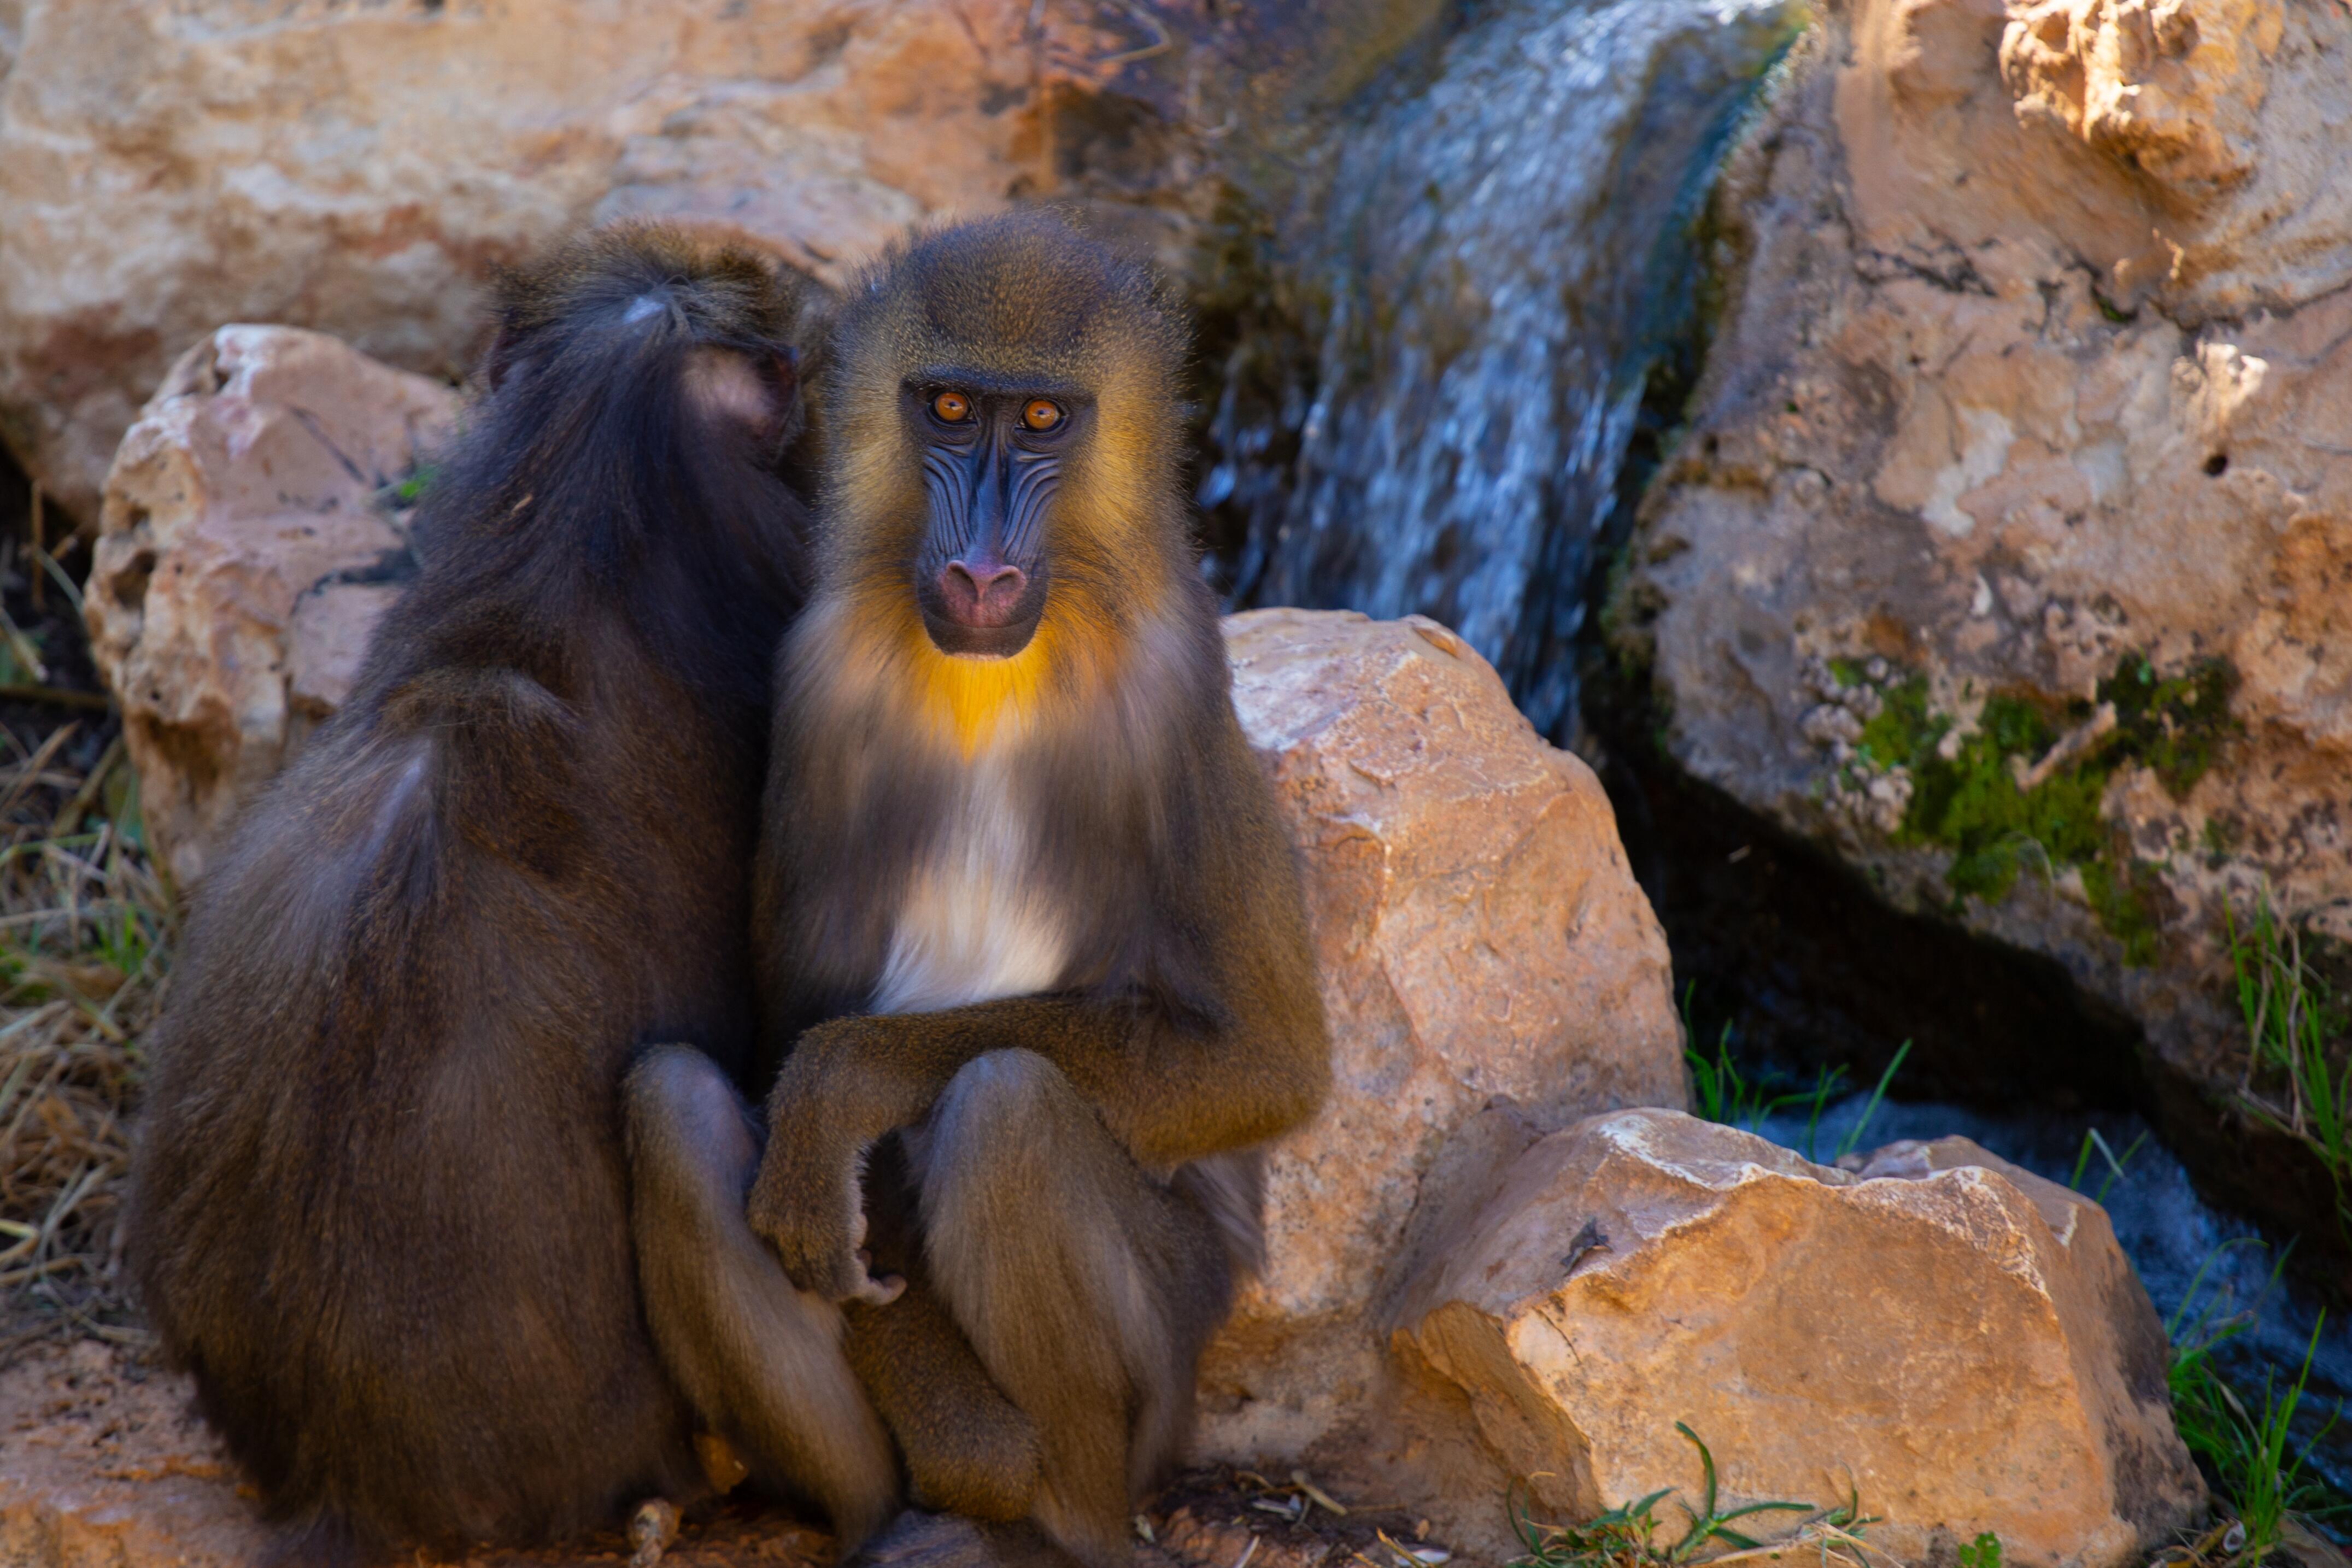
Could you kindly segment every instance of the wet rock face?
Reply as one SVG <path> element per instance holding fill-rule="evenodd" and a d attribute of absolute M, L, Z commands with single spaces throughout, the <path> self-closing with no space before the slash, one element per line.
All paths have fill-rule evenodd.
<path fill-rule="evenodd" d="M 236 806 L 277 772 L 298 743 L 347 696 L 375 622 L 415 570 L 400 486 L 450 433 L 458 401 L 451 387 L 385 366 L 322 334 L 278 327 L 225 327 L 183 356 L 126 438 L 107 482 L 101 525 L 83 606 L 95 664 L 119 700 L 147 827 L 182 887 L 194 885 Z"/>
<path fill-rule="evenodd" d="M 992 211 L 1013 195 L 1127 177 L 1089 167 L 1101 141 L 1136 141 L 1140 131 L 1106 132 L 1101 89 L 1139 44 L 1139 27 L 1014 0 L 758 0 L 578 6 L 552 1 L 344 5 L 320 0 L 35 0 L 0 5 L 0 434 L 60 506 L 90 523 L 113 448 L 169 364 L 222 321 L 277 321 L 329 330 L 403 368 L 454 380 L 478 344 L 480 285 L 491 265 L 520 260 L 574 224 L 654 215 L 752 241 L 829 276 L 931 214 Z"/>
<path fill-rule="evenodd" d="M 2222 936 L 2224 907 L 2266 880 L 2284 906 L 2352 930 L 2352 6 L 2236 0 L 1864 0 L 1837 11 L 1735 156 L 1717 203 L 1727 300 L 1686 435 L 1646 501 L 1612 622 L 1620 648 L 1647 666 L 1675 764 L 1863 869 L 1888 899 L 2058 959 L 2092 994 L 2137 1019 L 2179 1082 L 2233 1087 L 2243 1051 Z"/>
<path fill-rule="evenodd" d="M 1454 632 L 1421 617 L 1378 622 L 1355 613 L 1277 610 L 1238 614 L 1226 622 L 1237 712 L 1270 775 L 1302 860 L 1335 1055 L 1334 1092 L 1317 1122 L 1276 1145 L 1268 1176 L 1269 1272 L 1248 1288 L 1208 1363 L 1207 1452 L 1239 1460 L 1304 1453 L 1322 1437 L 1363 1417 L 1376 1397 L 1382 1309 L 1428 1242 L 1421 1228 L 1456 1178 L 1439 1161 L 1460 1128 L 1498 1096 L 1546 1131 L 1599 1109 L 1684 1104 L 1686 1090 L 1664 938 L 1626 862 L 1605 795 L 1581 761 L 1542 742 L 1511 704 L 1495 670 Z"/>
<path fill-rule="evenodd" d="M 1712 1449 L 1727 1505 L 1769 1500 L 1834 1503 L 1858 1494 L 1876 1550 L 1916 1563 L 1993 1530 L 2014 1560 L 2104 1568 L 2137 1561 L 2202 1514 L 2205 1487 L 2171 1426 L 2162 1328 L 2097 1206 L 1958 1139 L 1888 1146 L 1855 1174 L 1817 1166 L 1750 1134 L 1668 1112 L 1630 1111 L 1591 1119 L 1536 1142 L 1503 1168 L 1474 1220 L 1408 1293 L 1399 1343 L 1466 1394 L 1478 1428 L 1509 1473 L 1528 1477 L 1539 1516 L 1580 1517 L 1671 1486 L 1692 1500 L 1704 1494 L 1700 1453 L 1675 1427 L 1683 1421 Z"/>

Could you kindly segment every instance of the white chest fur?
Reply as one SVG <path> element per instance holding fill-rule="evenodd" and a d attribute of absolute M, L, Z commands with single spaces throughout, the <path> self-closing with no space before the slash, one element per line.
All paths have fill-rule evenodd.
<path fill-rule="evenodd" d="M 1036 825 L 1003 768 L 984 756 L 970 773 L 940 841 L 908 883 L 870 1007 L 878 1013 L 922 1012 L 1045 990 L 1057 979 L 1066 960 L 1068 935 L 1065 915 L 1041 892 L 1032 840 Z"/>

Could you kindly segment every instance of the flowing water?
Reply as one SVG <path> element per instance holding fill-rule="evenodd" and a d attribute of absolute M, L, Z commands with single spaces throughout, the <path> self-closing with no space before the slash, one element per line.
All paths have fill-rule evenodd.
<path fill-rule="evenodd" d="M 1564 656 L 1584 617 L 1584 586 L 1609 519 L 1647 371 L 1687 314 L 1689 231 L 1736 114 L 1794 32 L 1785 0 L 1531 0 L 1477 6 L 1429 60 L 1347 115 L 1325 199 L 1286 259 L 1318 299 L 1311 382 L 1279 409 L 1221 408 L 1200 498 L 1213 508 L 1246 487 L 1249 455 L 1274 448 L 1297 455 L 1273 497 L 1246 525 L 1232 586 L 1235 601 L 1356 607 L 1384 617 L 1423 612 L 1455 628 L 1505 673 L 1539 727 L 1552 731 L 1573 703 L 1572 661 Z"/>

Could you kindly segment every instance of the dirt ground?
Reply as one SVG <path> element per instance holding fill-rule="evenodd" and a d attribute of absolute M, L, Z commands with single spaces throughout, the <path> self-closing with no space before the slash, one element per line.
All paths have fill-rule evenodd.
<path fill-rule="evenodd" d="M 219 1446 L 192 1414 L 186 1380 L 154 1367 L 144 1349 L 87 1340 L 33 1347 L 0 1375 L 0 1568 L 246 1568 L 265 1559 L 270 1538 Z M 1332 1516 L 1293 1483 L 1267 1484 L 1260 1478 L 1202 1471 L 1170 1489 L 1143 1516 L 1153 1542 L 1138 1541 L 1138 1568 L 1406 1568 L 1408 1552 L 1433 1550 L 1413 1538 L 1414 1520 L 1394 1513 Z M 689 1515 L 662 1561 L 672 1568 L 749 1568 L 752 1565 L 829 1564 L 835 1556 L 830 1537 L 761 1502 L 730 1500 Z M 628 1563 L 631 1547 L 617 1531 L 552 1551 L 479 1553 L 450 1568 L 566 1568 Z"/>
<path fill-rule="evenodd" d="M 0 1376 L 0 1563 L 10 1568 L 245 1568 L 264 1559 L 270 1538 L 217 1443 L 192 1415 L 186 1381 L 152 1367 L 143 1352 L 86 1340 L 35 1349 Z M 825 1563 L 832 1557 L 828 1537 L 788 1519 L 750 1508 L 727 1508 L 691 1521 L 664 1561 L 679 1568 Z M 625 1563 L 631 1548 L 617 1532 L 559 1552 L 494 1553 L 466 1559 L 464 1568 Z"/>

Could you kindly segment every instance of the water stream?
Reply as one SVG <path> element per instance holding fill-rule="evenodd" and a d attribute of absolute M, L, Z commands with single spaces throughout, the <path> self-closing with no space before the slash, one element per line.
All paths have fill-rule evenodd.
<path fill-rule="evenodd" d="M 1650 364 L 1679 330 L 1688 305 L 1688 233 L 1721 147 L 1759 77 L 1793 37 L 1787 0 L 1527 0 L 1475 6 L 1430 62 L 1404 71 L 1345 117 L 1326 196 L 1285 259 L 1318 300 L 1311 384 L 1277 411 L 1230 404 L 1218 412 L 1199 498 L 1214 508 L 1247 487 L 1249 455 L 1274 448 L 1297 453 L 1276 498 L 1246 524 L 1231 585 L 1235 602 L 1354 607 L 1385 617 L 1423 612 L 1455 628 L 1503 671 L 1540 729 L 1555 729 L 1574 701 L 1572 643 Z M 1287 423 L 1281 442 L 1252 423 Z"/>

